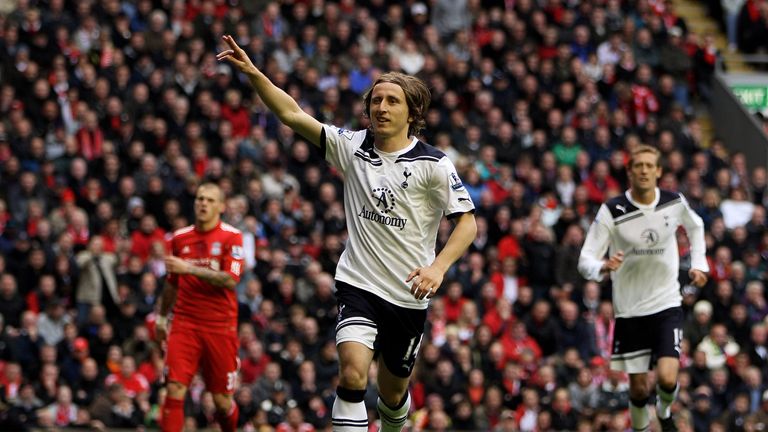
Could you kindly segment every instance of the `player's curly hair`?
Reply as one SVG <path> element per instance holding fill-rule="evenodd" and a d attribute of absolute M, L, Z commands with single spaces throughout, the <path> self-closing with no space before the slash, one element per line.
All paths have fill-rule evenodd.
<path fill-rule="evenodd" d="M 409 136 L 418 134 L 425 126 L 425 116 L 431 100 L 431 94 L 425 83 L 421 79 L 399 72 L 389 72 L 381 75 L 366 92 L 363 97 L 364 109 L 365 115 L 370 118 L 370 106 L 373 88 L 380 83 L 392 83 L 401 87 L 404 92 L 409 111 L 409 115 L 412 119 L 408 132 Z"/>

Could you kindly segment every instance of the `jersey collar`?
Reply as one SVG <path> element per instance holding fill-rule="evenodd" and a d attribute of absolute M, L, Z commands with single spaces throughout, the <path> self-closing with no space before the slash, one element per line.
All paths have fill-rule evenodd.
<path fill-rule="evenodd" d="M 394 152 L 385 152 L 381 150 L 374 145 L 374 148 L 377 154 L 386 156 L 391 157 L 395 157 L 404 154 L 414 148 L 414 147 L 418 141 L 417 137 L 412 137 L 410 144 L 402 149 L 398 150 Z"/>
<path fill-rule="evenodd" d="M 654 209 L 657 205 L 659 201 L 661 196 L 660 191 L 658 187 L 655 188 L 655 197 L 653 201 L 649 204 L 642 204 L 637 202 L 632 198 L 630 189 L 625 190 L 625 195 L 629 202 L 639 209 L 643 210 Z"/>
<path fill-rule="evenodd" d="M 197 225 L 193 225 L 194 227 L 195 232 L 199 233 L 200 234 L 204 234 L 209 233 L 217 229 L 221 226 L 222 222 L 221 218 L 216 225 L 212 228 L 209 230 L 205 231 L 198 229 Z"/>

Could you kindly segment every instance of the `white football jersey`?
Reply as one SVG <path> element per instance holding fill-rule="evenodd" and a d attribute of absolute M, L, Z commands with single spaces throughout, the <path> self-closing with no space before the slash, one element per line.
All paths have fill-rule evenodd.
<path fill-rule="evenodd" d="M 617 271 L 611 272 L 615 316 L 621 318 L 650 315 L 681 304 L 682 297 L 678 280 L 679 270 L 679 255 L 676 231 L 681 224 L 685 229 L 691 246 L 691 267 L 705 272 L 709 271 L 705 253 L 704 227 L 701 218 L 691 209 L 683 195 L 675 192 L 662 191 L 657 188 L 655 201 L 649 205 L 642 205 L 632 200 L 629 192 L 609 200 L 601 206 L 588 232 L 580 255 L 578 269 L 585 278 L 600 281 L 603 276 L 600 272 L 606 252 L 611 256 L 622 250 L 624 254 L 624 261 Z"/>
<path fill-rule="evenodd" d="M 326 160 L 344 175 L 344 204 L 349 238 L 336 270 L 336 279 L 368 291 L 398 306 L 414 309 L 427 309 L 429 300 L 415 300 L 405 279 L 415 268 L 431 265 L 434 260 L 437 232 L 440 219 L 445 215 L 450 218 L 474 210 L 474 206 L 451 161 L 439 150 L 414 138 L 409 146 L 397 152 L 386 153 L 374 148 L 373 133 L 367 130 L 355 131 L 324 125 L 320 141 Z"/>

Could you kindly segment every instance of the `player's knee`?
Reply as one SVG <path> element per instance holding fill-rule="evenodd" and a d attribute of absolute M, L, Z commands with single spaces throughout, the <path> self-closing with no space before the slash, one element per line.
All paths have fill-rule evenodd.
<path fill-rule="evenodd" d="M 650 391 L 644 386 L 638 386 L 636 387 L 630 387 L 629 395 L 631 400 L 637 401 L 646 400 L 650 397 Z"/>
<path fill-rule="evenodd" d="M 367 386 L 368 377 L 367 370 L 364 371 L 354 365 L 345 365 L 340 370 L 340 386 L 351 389 L 365 389 Z"/>
<path fill-rule="evenodd" d="M 175 381 L 172 381 L 167 383 L 167 396 L 176 399 L 184 399 L 187 389 L 187 387 L 182 384 Z"/>
<path fill-rule="evenodd" d="M 659 386 L 665 389 L 674 389 L 677 384 L 677 378 L 676 374 L 659 374 L 658 379 L 657 377 L 657 382 Z"/>

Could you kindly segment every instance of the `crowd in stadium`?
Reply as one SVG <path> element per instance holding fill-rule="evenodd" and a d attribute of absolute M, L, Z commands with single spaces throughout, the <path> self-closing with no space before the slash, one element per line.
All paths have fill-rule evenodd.
<path fill-rule="evenodd" d="M 411 430 L 520 431 L 571 430 L 627 430 L 627 377 L 608 370 L 613 320 L 609 285 L 582 280 L 576 265 L 584 234 L 601 202 L 627 189 L 627 151 L 642 142 L 658 147 L 665 157 L 661 188 L 682 192 L 705 223 L 711 281 L 701 290 L 682 281 L 686 317 L 679 400 L 673 407 L 682 431 L 747 431 L 768 423 L 768 308 L 765 291 L 768 233 L 765 229 L 768 179 L 765 167 L 750 168 L 747 160 L 719 139 L 704 140 L 695 109 L 707 101 L 718 54 L 712 35 L 691 33 L 669 0 L 606 1 L 460 0 L 404 1 L 86 0 L 14 0 L 0 10 L 0 428 L 11 431 L 35 426 L 122 428 L 155 427 L 162 397 L 163 351 L 154 341 L 156 306 L 166 273 L 163 258 L 169 233 L 192 223 L 194 190 L 204 180 L 216 181 L 228 195 L 224 220 L 243 231 L 247 269 L 239 286 L 241 359 L 240 382 L 235 396 L 245 430 L 328 430 L 338 370 L 333 334 L 337 311 L 332 274 L 346 240 L 340 179 L 315 148 L 276 120 L 236 69 L 216 61 L 222 33 L 232 34 L 260 69 L 321 121 L 350 129 L 367 128 L 361 97 L 380 72 L 397 69 L 424 79 L 433 94 L 422 139 L 449 155 L 476 205 L 478 235 L 465 257 L 450 270 L 432 306 L 412 385 Z M 189 387 L 186 430 L 213 427 L 213 400 L 199 382 Z M 376 417 L 375 369 L 367 405 Z M 438 249 L 451 231 L 447 220 L 438 234 Z M 684 267 L 688 244 L 682 236 L 680 251 Z"/>

